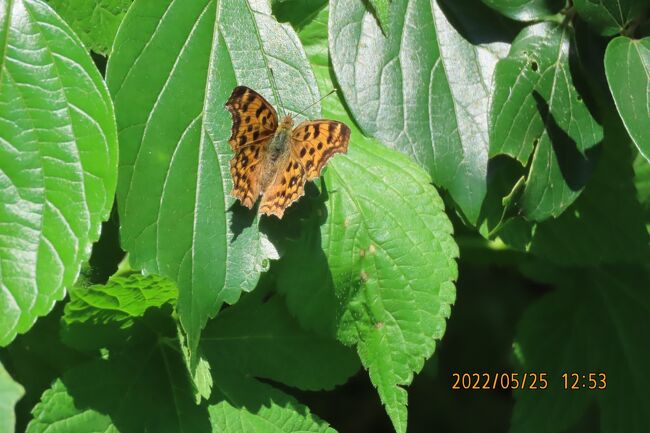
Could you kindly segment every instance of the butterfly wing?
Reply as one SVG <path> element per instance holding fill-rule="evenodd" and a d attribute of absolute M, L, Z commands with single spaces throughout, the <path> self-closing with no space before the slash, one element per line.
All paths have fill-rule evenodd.
<path fill-rule="evenodd" d="M 300 161 L 305 170 L 306 174 L 307 180 L 312 180 L 318 177 L 322 169 L 334 154 L 347 152 L 350 134 L 350 129 L 344 124 L 340 122 L 328 120 L 314 120 L 312 121 L 304 121 L 295 128 L 292 133 L 292 152 Z"/>
<path fill-rule="evenodd" d="M 260 193 L 261 187 L 260 183 L 262 166 L 261 162 L 267 149 L 268 143 L 272 138 L 277 126 L 277 114 L 274 108 L 260 95 L 251 89 L 244 86 L 238 86 L 233 91 L 225 106 L 231 113 L 233 122 L 229 143 L 235 154 L 230 163 L 230 170 L 233 182 L 233 189 L 230 194 L 239 200 L 245 207 L 252 208 Z"/>
<path fill-rule="evenodd" d="M 259 94 L 250 88 L 243 86 L 237 86 L 233 91 L 225 106 L 230 111 L 233 121 L 229 143 L 234 151 L 237 151 L 240 147 L 261 141 L 271 138 L 277 129 L 278 121 L 277 114 L 274 108 Z"/>
<path fill-rule="evenodd" d="M 278 163 L 278 167 L 276 175 L 265 191 L 260 204 L 259 212 L 268 215 L 274 215 L 281 219 L 283 216 L 285 209 L 289 206 L 304 194 L 304 187 L 306 180 L 306 173 L 305 169 L 298 158 L 290 152 L 289 151 L 283 161 Z"/>
<path fill-rule="evenodd" d="M 230 171 L 233 182 L 233 188 L 231 195 L 240 200 L 241 204 L 249 209 L 253 207 L 260 193 L 261 185 L 260 183 L 262 167 L 260 154 L 265 150 L 268 140 L 256 142 L 240 148 L 230 162 Z"/>

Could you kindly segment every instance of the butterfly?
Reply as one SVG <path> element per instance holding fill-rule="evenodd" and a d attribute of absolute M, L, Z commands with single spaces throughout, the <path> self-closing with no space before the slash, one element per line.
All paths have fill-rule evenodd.
<path fill-rule="evenodd" d="M 340 122 L 329 120 L 305 120 L 293 129 L 293 118 L 289 115 L 285 116 L 279 124 L 276 109 L 259 94 L 246 86 L 237 86 L 233 91 L 225 106 L 232 115 L 232 128 L 229 143 L 235 154 L 229 163 L 233 184 L 231 195 L 239 200 L 243 206 L 251 209 L 261 195 L 259 213 L 282 218 L 286 209 L 303 195 L 305 183 L 319 177 L 322 169 L 334 154 L 347 152 L 350 133 L 349 127 Z"/>

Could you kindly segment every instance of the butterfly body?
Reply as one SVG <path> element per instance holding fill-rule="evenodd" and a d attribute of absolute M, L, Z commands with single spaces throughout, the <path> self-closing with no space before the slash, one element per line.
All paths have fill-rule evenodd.
<path fill-rule="evenodd" d="M 290 148 L 291 144 L 290 139 L 291 130 L 293 126 L 293 120 L 288 115 L 278 127 L 273 137 L 269 142 L 267 152 L 265 152 L 261 162 L 262 172 L 260 176 L 260 191 L 264 192 L 273 180 L 280 167 L 287 164 L 290 156 Z"/>
<path fill-rule="evenodd" d="M 269 155 L 271 156 L 271 160 L 277 160 L 282 155 L 286 154 L 290 147 L 290 137 L 293 126 L 293 119 L 290 115 L 286 116 L 278 127 L 272 139 L 269 144 Z"/>
<path fill-rule="evenodd" d="M 279 124 L 276 111 L 263 97 L 253 90 L 243 86 L 237 86 L 233 91 L 226 105 L 233 118 L 233 125 L 229 142 L 235 154 L 230 163 L 230 168 L 233 184 L 231 195 L 238 199 L 245 207 L 252 208 L 259 197 L 262 197 L 259 209 L 260 213 L 282 217 L 286 208 L 303 195 L 305 182 L 319 176 L 320 172 L 331 156 L 337 153 L 346 153 L 350 132 L 348 127 L 342 123 L 328 120 L 304 121 L 293 129 L 293 118 L 289 115 L 285 116 Z"/>

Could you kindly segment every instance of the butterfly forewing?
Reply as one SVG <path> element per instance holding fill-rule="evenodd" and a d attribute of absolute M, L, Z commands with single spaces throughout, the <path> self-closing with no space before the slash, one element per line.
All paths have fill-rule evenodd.
<path fill-rule="evenodd" d="M 330 158 L 337 153 L 346 153 L 347 151 L 350 134 L 350 130 L 344 123 L 328 120 L 315 120 L 313 121 L 304 121 L 293 130 L 292 135 L 292 151 L 299 159 L 306 172 L 307 180 L 312 180 L 318 177 L 322 169 Z"/>
<path fill-rule="evenodd" d="M 233 91 L 229 99 L 226 104 L 226 108 L 231 112 L 233 122 L 229 142 L 233 150 L 236 151 L 243 146 L 270 139 L 274 134 L 278 124 L 277 114 L 275 110 L 261 95 L 249 88 L 244 86 L 238 86 Z"/>
<path fill-rule="evenodd" d="M 265 156 L 268 144 L 276 130 L 278 121 L 275 109 L 260 95 L 251 89 L 244 86 L 238 86 L 233 91 L 226 104 L 226 108 L 230 111 L 233 123 L 229 143 L 235 154 L 234 158 L 230 161 L 230 170 L 233 182 L 233 188 L 231 195 L 238 199 L 245 207 L 252 208 L 260 194 L 261 186 L 260 181 L 262 168 L 262 161 Z"/>

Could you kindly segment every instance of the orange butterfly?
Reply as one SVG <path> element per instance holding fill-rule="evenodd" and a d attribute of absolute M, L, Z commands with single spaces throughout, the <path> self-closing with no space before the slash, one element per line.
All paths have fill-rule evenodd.
<path fill-rule="evenodd" d="M 328 120 L 306 120 L 293 129 L 293 118 L 289 115 L 285 116 L 279 126 L 276 110 L 258 93 L 244 86 L 238 86 L 233 91 L 225 106 L 233 116 L 232 132 L 229 142 L 235 154 L 230 163 L 230 170 L 234 186 L 231 195 L 239 200 L 246 208 L 252 208 L 260 195 L 262 196 L 258 212 L 282 218 L 287 207 L 304 195 L 304 182 L 317 178 L 329 159 L 336 153 L 347 153 L 350 130 L 344 123 Z"/>

